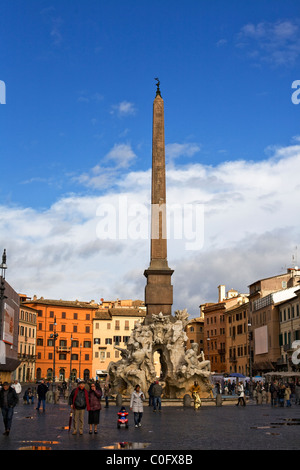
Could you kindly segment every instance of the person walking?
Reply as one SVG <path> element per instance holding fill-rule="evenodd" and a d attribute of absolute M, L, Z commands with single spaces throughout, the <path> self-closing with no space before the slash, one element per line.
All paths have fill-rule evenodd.
<path fill-rule="evenodd" d="M 16 391 L 18 398 L 18 400 L 20 396 L 22 391 L 22 387 L 20 383 L 20 382 L 17 381 L 19 380 L 14 380 L 14 383 L 10 386 Z"/>
<path fill-rule="evenodd" d="M 100 401 L 102 396 L 102 390 L 97 388 L 96 384 L 92 383 L 90 387 L 89 396 L 90 409 L 88 412 L 88 414 L 89 434 L 92 434 L 93 430 L 93 425 L 94 427 L 94 434 L 97 434 L 97 427 L 99 423 L 100 419 L 100 415 L 101 405 Z"/>
<path fill-rule="evenodd" d="M 285 386 L 282 384 L 280 384 L 278 390 L 278 395 L 279 403 L 280 407 L 284 407 L 284 402 L 285 390 Z"/>
<path fill-rule="evenodd" d="M 134 391 L 133 391 L 131 395 L 130 406 L 130 410 L 132 410 L 134 414 L 134 417 L 135 427 L 141 427 L 141 422 L 143 414 L 143 401 L 145 398 L 143 393 L 141 390 L 140 385 L 137 384 Z"/>
<path fill-rule="evenodd" d="M 287 407 L 290 407 L 291 405 L 291 389 L 288 383 L 285 388 L 284 396 L 284 400 L 286 404 Z"/>
<path fill-rule="evenodd" d="M 297 381 L 295 385 L 295 404 L 296 404 L 300 405 L 300 384 L 298 380 Z"/>
<path fill-rule="evenodd" d="M 110 394 L 111 388 L 111 384 L 109 382 L 105 382 L 104 387 L 104 395 L 105 401 L 106 403 L 105 408 L 108 408 L 109 406 L 108 402 Z"/>
<path fill-rule="evenodd" d="M 149 400 L 149 406 L 153 406 L 154 405 L 153 392 L 153 388 L 156 382 L 154 380 L 150 385 L 148 390 Z"/>
<path fill-rule="evenodd" d="M 9 383 L 5 381 L 0 391 L 0 406 L 2 413 L 5 430 L 3 434 L 7 436 L 9 435 L 12 423 L 14 408 L 17 404 L 19 399 L 17 394 L 15 390 Z"/>
<path fill-rule="evenodd" d="M 44 379 L 43 378 L 37 388 L 38 402 L 38 404 L 36 410 L 40 411 L 39 410 L 41 403 L 42 403 L 43 408 L 43 412 L 45 412 L 46 396 L 47 391 L 48 393 L 48 388 L 44 381 Z"/>
<path fill-rule="evenodd" d="M 158 410 L 161 411 L 161 403 L 162 387 L 157 380 L 154 385 L 152 390 L 153 398 L 153 412 L 156 412 L 156 407 L 158 407 Z"/>
<path fill-rule="evenodd" d="M 242 382 L 239 382 L 239 384 L 237 388 L 238 396 L 238 401 L 236 405 L 237 407 L 240 403 L 241 405 L 242 406 L 246 406 L 245 398 L 244 387 Z"/>
<path fill-rule="evenodd" d="M 277 394 L 278 390 L 277 386 L 275 382 L 271 382 L 269 389 L 270 390 L 271 398 L 271 406 L 277 407 Z"/>
<path fill-rule="evenodd" d="M 80 381 L 77 387 L 73 389 L 70 395 L 69 400 L 69 404 L 73 412 L 73 435 L 77 435 L 77 431 L 79 428 L 79 434 L 82 435 L 84 426 L 84 415 L 85 409 L 90 410 L 89 397 L 88 393 L 85 387 L 85 381 Z"/>

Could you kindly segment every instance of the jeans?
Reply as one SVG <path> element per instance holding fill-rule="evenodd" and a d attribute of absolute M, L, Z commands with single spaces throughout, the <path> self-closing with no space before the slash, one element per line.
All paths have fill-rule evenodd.
<path fill-rule="evenodd" d="M 14 410 L 14 408 L 12 407 L 2 407 L 2 413 L 5 430 L 10 430 L 11 427 Z"/>
<path fill-rule="evenodd" d="M 33 396 L 31 397 L 26 396 L 28 397 L 26 397 L 27 403 L 28 405 L 31 399 L 31 403 L 34 404 L 34 397 Z"/>
<path fill-rule="evenodd" d="M 42 398 L 38 398 L 38 402 L 37 409 L 39 409 L 42 402 L 43 407 L 43 411 L 45 411 L 45 403 L 46 401 L 44 397 L 44 399 Z"/>
<path fill-rule="evenodd" d="M 143 414 L 143 412 L 134 412 L 134 421 L 135 425 L 139 425 L 139 424 L 141 421 Z"/>
<path fill-rule="evenodd" d="M 161 409 L 161 397 L 155 397 L 154 396 L 153 401 L 153 402 L 154 409 L 155 411 L 157 406 L 160 411 Z"/>

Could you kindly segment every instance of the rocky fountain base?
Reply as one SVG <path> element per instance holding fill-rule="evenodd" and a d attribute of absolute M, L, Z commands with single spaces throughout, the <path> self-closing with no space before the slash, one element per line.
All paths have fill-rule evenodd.
<path fill-rule="evenodd" d="M 210 397 L 212 388 L 210 381 L 210 361 L 205 360 L 203 352 L 198 356 L 198 344 L 193 343 L 191 349 L 186 349 L 187 336 L 184 330 L 188 322 L 189 315 L 186 310 L 177 310 L 174 316 L 165 316 L 161 313 L 157 315 L 152 315 L 150 322 L 147 318 L 143 323 L 137 323 L 127 344 L 127 349 L 115 347 L 121 351 L 121 360 L 109 363 L 108 372 L 113 392 L 127 396 L 131 394 L 136 384 L 140 385 L 143 392 L 147 395 L 147 391 L 150 385 L 156 378 L 153 356 L 157 351 L 160 355 L 161 369 L 160 382 L 163 386 L 163 395 L 167 398 L 182 398 L 186 393 L 190 393 L 191 388 L 196 380 L 200 386 L 202 398 Z"/>

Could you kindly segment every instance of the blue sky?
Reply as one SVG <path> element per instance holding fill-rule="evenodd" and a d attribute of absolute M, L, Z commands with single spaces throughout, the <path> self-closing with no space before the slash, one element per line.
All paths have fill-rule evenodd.
<path fill-rule="evenodd" d="M 257 179 L 256 168 L 266 179 L 274 167 L 274 162 L 292 157 L 290 172 L 295 172 L 300 131 L 300 108 L 291 102 L 292 82 L 300 78 L 300 10 L 298 1 L 271 1 L 195 0 L 179 1 L 96 0 L 25 1 L 2 1 L 0 24 L 0 79 L 6 83 L 6 104 L 0 106 L 1 203 L 2 209 L 0 245 L 9 247 L 13 271 L 11 275 L 19 290 L 42 295 L 69 298 L 77 294 L 61 278 L 61 292 L 56 294 L 55 260 L 62 259 L 61 273 L 76 260 L 63 251 L 59 242 L 52 260 L 34 259 L 42 244 L 46 254 L 55 245 L 52 237 L 38 229 L 45 226 L 45 216 L 56 233 L 72 219 L 78 229 L 88 218 L 93 219 L 94 202 L 102 197 L 113 198 L 124 190 L 150 196 L 149 170 L 151 166 L 152 104 L 155 94 L 155 77 L 159 76 L 165 107 L 165 134 L 170 192 L 183 171 L 196 173 L 199 168 L 205 169 L 206 178 L 193 181 L 195 192 L 190 198 L 206 202 L 222 192 L 226 181 L 214 185 L 218 173 L 221 181 L 228 168 L 233 168 L 226 183 L 232 187 L 235 195 L 244 191 L 233 186 L 241 178 L 250 185 Z M 142 297 L 144 278 L 136 287 L 134 277 L 147 266 L 148 246 L 144 244 L 141 252 L 145 253 L 116 280 L 114 263 L 95 249 L 92 256 L 98 259 L 100 281 L 82 288 L 76 297 Z M 218 234 L 211 229 L 201 256 L 213 254 L 215 260 L 225 249 L 232 249 L 238 231 L 244 244 L 246 233 L 253 239 L 269 233 L 283 228 L 277 213 L 278 225 L 249 225 L 241 232 L 239 226 L 228 238 L 228 245 L 213 244 Z M 299 239 L 293 234 L 279 260 L 272 258 L 274 265 L 247 272 L 240 287 L 245 289 L 253 280 L 250 276 L 272 275 L 287 263 Z M 220 280 L 211 271 L 211 285 L 200 295 L 201 275 L 193 291 L 187 286 L 177 305 L 188 303 L 196 312 L 200 301 L 210 301 Z M 254 205 L 269 197 L 268 208 L 277 206 L 281 198 L 277 180 L 266 194 L 258 194 Z M 20 252 L 31 253 L 31 283 L 23 273 Z M 192 258 L 189 252 L 168 263 L 186 267 Z M 90 201 L 91 215 L 74 210 L 75 199 L 78 208 L 83 201 Z M 13 219 L 18 228 L 28 223 L 25 237 L 9 223 Z M 235 209 L 236 197 L 226 207 L 229 216 Z M 86 259 L 76 269 L 84 273 L 89 263 Z M 284 223 L 298 233 L 292 218 Z M 130 271 L 131 285 L 124 282 Z M 287 173 L 282 184 L 289 181 L 291 175 Z M 288 209 L 281 201 L 283 215 Z M 90 277 L 97 277 L 96 266 Z M 240 213 L 250 210 L 245 204 Z M 199 196 L 198 189 L 208 188 Z M 65 214 L 56 220 L 57 212 Z M 68 210 L 71 201 L 73 216 Z M 221 205 L 227 200 L 223 193 Z M 228 282 L 236 283 L 230 275 Z M 76 231 L 73 224 L 68 230 Z"/>

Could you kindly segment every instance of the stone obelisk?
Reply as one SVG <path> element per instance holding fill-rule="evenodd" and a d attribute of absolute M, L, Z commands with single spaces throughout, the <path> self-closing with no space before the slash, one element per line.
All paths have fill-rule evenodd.
<path fill-rule="evenodd" d="M 151 321 L 152 314 L 158 314 L 161 312 L 165 315 L 172 315 L 173 291 L 173 287 L 171 284 L 171 277 L 174 271 L 169 268 L 167 258 L 167 239 L 166 216 L 166 190 L 165 167 L 165 150 L 164 127 L 164 104 L 159 87 L 160 83 L 157 78 L 157 87 L 156 96 L 153 103 L 153 124 L 152 147 L 152 182 L 151 205 L 151 251 L 150 264 L 148 269 L 143 272 L 147 280 L 147 284 L 145 288 L 145 303 L 147 310 L 146 321 Z"/>

